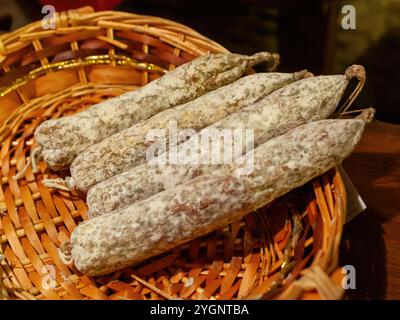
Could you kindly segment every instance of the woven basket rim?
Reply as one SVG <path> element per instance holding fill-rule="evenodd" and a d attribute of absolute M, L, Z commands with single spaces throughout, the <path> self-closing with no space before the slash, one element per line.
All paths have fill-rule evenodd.
<path fill-rule="evenodd" d="M 183 33 L 187 32 L 187 35 L 194 35 L 214 46 L 224 52 L 229 52 L 226 48 L 220 44 L 203 35 L 192 28 L 183 24 L 174 21 L 169 19 L 150 15 L 142 15 L 128 12 L 111 10 L 105 11 L 96 11 L 90 6 L 84 6 L 84 7 L 61 12 L 56 12 L 57 16 L 56 17 L 57 22 L 62 20 L 62 23 L 71 24 L 71 19 L 73 24 L 78 20 L 83 21 L 96 18 L 97 19 L 104 17 L 118 15 L 127 16 L 133 18 L 148 18 L 149 20 L 153 20 L 157 22 L 161 22 L 167 25 L 174 26 L 182 28 Z M 23 34 L 27 34 L 36 29 L 41 29 L 41 21 L 34 21 L 13 31 L 2 34 L 0 34 L 0 56 L 7 53 L 6 46 L 8 42 L 12 42 Z"/>

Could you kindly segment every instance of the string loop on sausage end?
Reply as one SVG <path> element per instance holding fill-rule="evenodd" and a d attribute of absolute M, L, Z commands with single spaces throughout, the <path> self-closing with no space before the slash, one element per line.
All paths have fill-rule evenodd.
<path fill-rule="evenodd" d="M 25 174 L 29 166 L 32 165 L 32 171 L 33 173 L 37 173 L 37 162 L 41 157 L 42 146 L 39 146 L 32 150 L 31 154 L 28 161 L 27 162 L 21 171 L 14 175 L 13 178 L 14 180 L 18 180 L 22 178 Z"/>
<path fill-rule="evenodd" d="M 374 108 L 370 107 L 370 108 L 355 110 L 345 112 L 340 114 L 341 118 L 342 117 L 346 115 L 349 115 L 357 113 L 359 113 L 360 114 L 356 117 L 354 118 L 359 119 L 360 119 L 366 122 L 367 124 L 371 122 L 374 118 L 375 113 L 376 111 Z"/>
<path fill-rule="evenodd" d="M 258 52 L 249 57 L 248 58 L 248 63 L 251 67 L 252 66 L 265 62 L 267 63 L 267 70 L 272 71 L 276 69 L 280 62 L 280 56 L 278 53 L 262 52 Z"/>
<path fill-rule="evenodd" d="M 363 110 L 362 110 L 360 115 L 357 118 L 364 120 L 367 123 L 371 123 L 374 118 L 374 117 L 376 110 L 373 108 L 368 108 Z"/>
<path fill-rule="evenodd" d="M 360 65 L 353 65 L 349 67 L 345 70 L 345 75 L 348 81 L 349 81 L 354 78 L 355 78 L 359 81 L 357 85 L 352 93 L 343 104 L 339 109 L 338 113 L 343 113 L 347 111 L 351 106 L 354 101 L 360 93 L 362 90 L 365 84 L 366 78 L 366 72 L 364 67 Z"/>
<path fill-rule="evenodd" d="M 67 177 L 64 179 L 60 178 L 50 179 L 43 179 L 42 182 L 46 187 L 58 189 L 58 190 L 69 191 L 73 190 L 75 187 L 75 183 L 73 178 L 71 177 Z"/>
<path fill-rule="evenodd" d="M 38 172 L 37 167 L 37 162 L 42 156 L 42 146 L 38 146 L 32 151 L 31 156 L 32 169 L 33 173 L 37 173 Z"/>
<path fill-rule="evenodd" d="M 314 75 L 306 69 L 305 69 L 298 71 L 293 74 L 293 77 L 295 81 L 297 81 L 299 80 L 313 77 Z"/>
<path fill-rule="evenodd" d="M 365 68 L 361 65 L 352 65 L 345 70 L 345 74 L 348 80 L 355 78 L 361 81 L 365 82 L 366 77 L 366 73 Z"/>
<path fill-rule="evenodd" d="M 58 250 L 58 255 L 63 264 L 64 264 L 67 266 L 72 267 L 73 265 L 72 250 L 72 246 L 70 241 L 66 241 L 60 245 L 60 247 Z"/>

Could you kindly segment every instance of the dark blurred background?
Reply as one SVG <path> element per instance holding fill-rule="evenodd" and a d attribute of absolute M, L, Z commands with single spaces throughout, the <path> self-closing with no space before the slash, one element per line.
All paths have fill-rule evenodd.
<path fill-rule="evenodd" d="M 189 0 L 92 0 L 88 1 L 68 0 L 35 1 L 21 0 L 0 0 L 0 30 L 5 31 L 12 30 L 35 20 L 41 19 L 41 5 L 53 3 L 58 11 L 80 7 L 89 4 L 97 10 L 119 10 L 163 17 L 185 24 L 223 45 L 231 51 L 248 54 L 263 50 L 280 52 L 282 61 L 279 71 L 291 71 L 307 68 L 316 74 L 343 73 L 347 66 L 355 63 L 365 65 L 367 72 L 367 84 L 353 108 L 374 106 L 377 110 L 377 118 L 384 121 L 400 124 L 400 0 L 217 0 L 203 0 L 199 1 Z M 341 25 L 341 21 L 344 16 L 341 12 L 343 5 L 353 5 L 356 10 L 356 30 L 344 30 Z"/>

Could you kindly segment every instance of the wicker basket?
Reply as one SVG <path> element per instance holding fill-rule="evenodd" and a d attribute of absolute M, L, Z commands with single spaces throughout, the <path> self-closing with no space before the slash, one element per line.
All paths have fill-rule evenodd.
<path fill-rule="evenodd" d="M 56 30 L 43 30 L 40 21 L 0 37 L 0 104 L 1 174 L 0 207 L 3 212 L 0 222 L 1 285 L 0 294 L 15 299 L 198 299 L 340 299 L 343 294 L 340 283 L 342 277 L 338 265 L 338 251 L 342 230 L 346 205 L 346 196 L 340 173 L 334 169 L 258 211 L 248 214 L 244 219 L 134 267 L 125 269 L 106 276 L 90 278 L 62 264 L 57 255 L 57 248 L 68 239 L 76 225 L 87 218 L 85 201 L 76 192 L 64 192 L 46 188 L 41 182 L 44 177 L 56 177 L 55 173 L 47 169 L 44 162 L 39 162 L 39 174 L 33 174 L 30 167 L 22 179 L 15 181 L 11 177 L 24 168 L 34 144 L 33 133 L 38 124 L 45 120 L 73 113 L 106 99 L 143 85 L 181 64 L 207 52 L 226 52 L 227 50 L 187 27 L 164 19 L 119 12 L 95 12 L 89 7 L 57 14 Z"/>

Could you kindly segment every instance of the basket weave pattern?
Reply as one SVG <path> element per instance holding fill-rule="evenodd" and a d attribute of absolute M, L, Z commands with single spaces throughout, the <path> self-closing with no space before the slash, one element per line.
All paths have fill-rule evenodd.
<path fill-rule="evenodd" d="M 119 12 L 93 12 L 89 7 L 57 14 L 57 30 L 43 30 L 39 21 L 0 37 L 0 139 L 2 143 L 0 154 L 1 172 L 0 209 L 5 212 L 0 218 L 0 274 L 3 284 L 11 298 L 28 299 L 251 299 L 257 298 L 302 299 L 314 298 L 337 299 L 344 293 L 338 284 L 341 278 L 338 269 L 338 251 L 346 205 L 346 198 L 343 183 L 337 170 L 333 169 L 311 182 L 223 229 L 216 231 L 132 268 L 127 268 L 102 277 L 90 278 L 62 264 L 57 255 L 57 248 L 69 238 L 76 225 L 87 218 L 85 199 L 75 192 L 57 191 L 46 187 L 40 182 L 45 178 L 64 177 L 68 172 L 52 173 L 43 161 L 38 162 L 39 173 L 33 174 L 30 167 L 19 181 L 11 178 L 23 169 L 34 147 L 33 132 L 42 121 L 71 114 L 104 100 L 141 86 L 197 56 L 210 52 L 226 52 L 227 50 L 189 28 L 164 19 Z"/>

